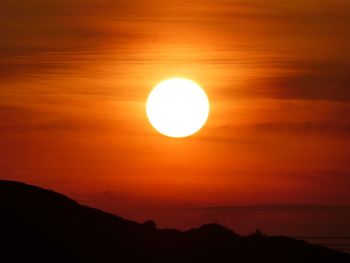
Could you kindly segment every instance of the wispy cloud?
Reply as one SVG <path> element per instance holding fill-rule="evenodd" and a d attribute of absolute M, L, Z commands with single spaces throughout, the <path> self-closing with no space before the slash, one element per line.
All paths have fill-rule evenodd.
<path fill-rule="evenodd" d="M 219 207 L 208 207 L 198 208 L 198 210 L 206 211 L 211 212 L 247 212 L 251 211 L 256 212 L 315 212 L 341 212 L 350 213 L 350 206 L 338 205 L 333 205 L 311 204 L 259 204 L 255 205 L 243 205 Z"/>
<path fill-rule="evenodd" d="M 81 1 L 1 0 L 2 7 L 0 14 L 2 40 L 0 44 L 0 75 L 2 80 L 18 79 L 22 75 L 39 74 L 43 71 L 54 70 L 64 73 L 72 67 L 78 67 L 98 59 L 105 61 L 114 60 L 116 69 L 125 70 L 125 65 L 133 64 L 136 69 L 145 70 L 160 64 L 175 65 L 181 67 L 188 64 L 206 68 L 216 68 L 221 78 L 216 93 L 231 97 L 266 97 L 292 99 L 310 99 L 343 100 L 348 101 L 350 97 L 349 87 L 350 54 L 347 50 L 350 40 L 348 29 L 350 25 L 348 0 L 332 1 L 328 0 L 303 2 L 299 1 L 287 1 L 283 3 L 272 0 L 262 3 L 256 0 L 244 1 L 171 1 L 165 5 L 162 1 L 138 0 L 127 1 L 95 0 Z M 164 49 L 170 43 L 190 43 L 194 48 L 204 41 L 210 43 L 205 52 L 189 56 L 178 51 L 178 55 L 183 61 L 174 60 L 169 49 L 159 55 L 160 44 L 164 44 Z M 117 59 L 107 54 L 116 54 Z M 189 37 L 197 34 L 196 38 Z"/>

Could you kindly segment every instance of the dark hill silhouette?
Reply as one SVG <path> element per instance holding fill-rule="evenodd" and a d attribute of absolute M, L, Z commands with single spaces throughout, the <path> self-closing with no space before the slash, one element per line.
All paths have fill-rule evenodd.
<path fill-rule="evenodd" d="M 16 182 L 0 180 L 0 262 L 43 262 L 47 263 L 56 262 L 151 262 L 243 262 L 247 263 L 254 262 L 299 262 L 350 262 L 350 255 L 286 237 L 268 237 L 260 232 L 247 236 L 241 236 L 217 224 L 209 224 L 184 232 L 172 229 L 161 230 L 156 228 L 153 220 L 141 224 L 95 209 L 80 205 L 76 202 L 62 195 L 55 192 Z"/>

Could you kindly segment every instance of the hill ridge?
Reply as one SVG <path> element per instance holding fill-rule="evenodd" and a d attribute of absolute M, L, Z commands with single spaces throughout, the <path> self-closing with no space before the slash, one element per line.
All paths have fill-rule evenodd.
<path fill-rule="evenodd" d="M 181 231 L 174 229 L 157 229 L 152 220 L 142 224 L 93 208 L 81 205 L 77 202 L 57 192 L 18 182 L 0 180 L 0 225 L 1 229 L 0 242 L 0 256 L 9 260 L 3 262 L 20 262 L 24 261 L 47 262 L 107 262 L 111 261 L 134 262 L 213 262 L 240 261 L 249 263 L 258 261 L 271 262 L 350 262 L 350 255 L 340 252 L 314 245 L 288 237 L 277 236 L 271 237 L 265 235 L 260 231 L 248 236 L 242 236 L 237 234 L 232 230 L 215 223 L 206 224 L 187 231 Z"/>

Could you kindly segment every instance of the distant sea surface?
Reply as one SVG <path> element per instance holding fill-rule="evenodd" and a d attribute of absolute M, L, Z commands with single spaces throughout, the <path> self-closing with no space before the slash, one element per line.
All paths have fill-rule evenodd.
<path fill-rule="evenodd" d="M 350 237 L 323 237 L 319 236 L 321 237 L 297 237 L 298 239 L 302 239 L 308 241 L 309 243 L 316 244 L 326 247 L 345 252 L 350 254 Z"/>

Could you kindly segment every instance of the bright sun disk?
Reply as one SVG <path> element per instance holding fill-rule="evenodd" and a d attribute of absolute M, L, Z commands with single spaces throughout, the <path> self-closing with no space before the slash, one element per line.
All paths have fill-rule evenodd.
<path fill-rule="evenodd" d="M 202 128 L 206 122 L 209 114 L 209 101 L 207 96 L 203 89 L 196 83 L 194 81 L 182 78 L 173 78 L 161 82 L 152 90 L 147 100 L 146 109 L 147 116 L 152 126 L 159 132 L 164 135 L 177 138 L 190 136 Z"/>

